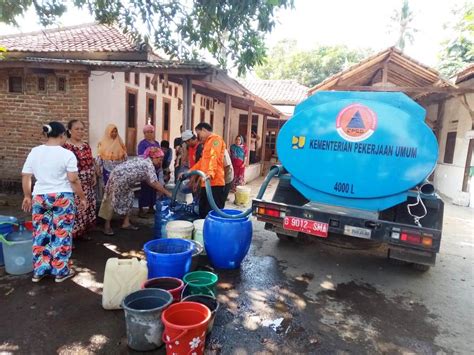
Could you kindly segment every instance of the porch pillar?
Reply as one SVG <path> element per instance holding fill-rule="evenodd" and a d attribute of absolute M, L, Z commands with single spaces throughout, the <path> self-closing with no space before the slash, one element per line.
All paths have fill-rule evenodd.
<path fill-rule="evenodd" d="M 248 111 L 247 130 L 247 134 L 246 141 L 247 145 L 249 148 L 249 153 L 247 156 L 246 160 L 246 164 L 247 166 L 250 165 L 250 147 L 251 141 L 252 125 L 252 121 L 253 107 L 251 106 L 249 106 Z"/>
<path fill-rule="evenodd" d="M 266 142 L 267 122 L 267 115 L 264 115 L 263 118 L 262 140 L 261 159 L 261 163 L 263 164 L 262 175 L 266 174 L 265 173 L 265 160 L 266 146 Z"/>
<path fill-rule="evenodd" d="M 193 129 L 195 128 L 191 126 L 192 122 L 191 121 L 192 99 L 192 80 L 189 76 L 185 76 L 183 80 L 183 112 L 182 123 L 184 130 Z"/>
<path fill-rule="evenodd" d="M 231 97 L 230 95 L 226 95 L 225 110 L 224 131 L 224 139 L 228 148 L 231 144 L 230 139 L 230 130 L 231 122 L 230 124 L 231 104 Z"/>

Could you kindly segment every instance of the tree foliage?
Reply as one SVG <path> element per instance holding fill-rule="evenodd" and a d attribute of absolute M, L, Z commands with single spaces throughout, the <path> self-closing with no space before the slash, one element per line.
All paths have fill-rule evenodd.
<path fill-rule="evenodd" d="M 466 3 L 466 4 L 460 8 L 453 10 L 453 14 L 454 22 L 445 25 L 452 30 L 453 36 L 442 43 L 442 50 L 439 56 L 440 61 L 438 68 L 442 74 L 449 78 L 453 76 L 467 65 L 474 63 L 474 3 Z"/>
<path fill-rule="evenodd" d="M 269 52 L 264 64 L 255 68 L 256 75 L 262 79 L 292 79 L 297 81 L 301 84 L 311 87 L 322 81 L 328 77 L 358 62 L 370 54 L 371 50 L 352 50 L 344 46 L 319 46 L 310 50 L 299 50 L 297 46 L 297 42 L 293 40 L 284 40 L 277 43 Z"/>
<path fill-rule="evenodd" d="M 260 63 L 265 55 L 264 35 L 275 27 L 275 10 L 293 6 L 293 0 L 184 0 L 178 1 L 160 0 L 156 1 L 146 0 L 72 0 L 72 5 L 78 8 L 87 8 L 98 22 L 107 24 L 116 23 L 126 32 L 132 34 L 135 38 L 147 41 L 162 50 L 172 58 L 185 59 L 195 59 L 201 51 L 208 51 L 223 69 L 235 64 L 240 74 Z M 23 14 L 33 6 L 41 24 L 45 26 L 54 24 L 60 16 L 67 11 L 67 2 L 56 0 L 4 0 L 0 5 L 0 22 L 16 25 L 16 17 Z"/>
<path fill-rule="evenodd" d="M 414 16 L 412 11 L 410 8 L 408 0 L 403 0 L 402 5 L 400 9 L 395 11 L 391 18 L 392 21 L 391 26 L 392 29 L 398 32 L 397 41 L 395 45 L 398 48 L 402 51 L 404 50 L 407 43 L 413 44 L 416 32 L 418 31 L 413 25 Z"/>

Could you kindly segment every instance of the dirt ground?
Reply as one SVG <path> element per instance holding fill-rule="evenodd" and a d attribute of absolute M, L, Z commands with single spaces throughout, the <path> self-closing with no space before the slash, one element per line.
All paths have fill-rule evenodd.
<path fill-rule="evenodd" d="M 473 346 L 472 335 L 474 330 L 473 283 L 474 210 L 446 204 L 444 234 L 437 265 L 424 274 L 407 267 L 391 265 L 386 261 L 384 250 L 351 250 L 332 247 L 319 240 L 279 242 L 273 233 L 265 231 L 262 223 L 254 221 L 254 234 L 251 249 L 241 268 L 230 271 L 216 270 L 219 276 L 218 297 L 221 305 L 212 334 L 208 337 L 207 354 L 319 353 L 325 354 L 374 353 L 401 354 L 472 353 Z M 3 321 L 0 330 L 0 353 L 27 354 L 71 354 L 82 353 L 125 354 L 134 353 L 127 347 L 123 311 L 104 311 L 101 306 L 101 293 L 105 261 L 111 257 L 143 256 L 141 249 L 145 241 L 152 239 L 152 218 L 148 220 L 138 219 L 141 228 L 138 232 L 120 231 L 115 237 L 107 237 L 96 231 L 91 234 L 93 241 L 77 243 L 73 255 L 77 276 L 61 285 L 47 279 L 35 285 L 30 281 L 31 275 L 9 276 L 0 271 L 0 314 Z M 18 215 L 18 198 L 2 196 L 5 205 L 0 206 L 0 214 Z M 207 266 L 207 260 L 201 257 L 200 266 Z M 254 193 L 259 185 L 256 181 L 252 185 Z M 163 354 L 164 349 L 149 353 Z"/>

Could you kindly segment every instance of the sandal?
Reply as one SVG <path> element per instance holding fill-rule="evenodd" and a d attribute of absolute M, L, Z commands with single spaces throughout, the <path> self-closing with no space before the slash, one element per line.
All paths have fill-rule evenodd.
<path fill-rule="evenodd" d="M 42 279 L 46 277 L 46 274 L 42 274 L 44 275 L 34 275 L 32 278 L 32 282 L 37 283 L 42 280 Z"/>
<path fill-rule="evenodd" d="M 64 281 L 75 276 L 75 274 L 74 270 L 70 269 L 68 274 L 63 276 L 56 276 L 55 278 L 55 282 L 59 283 Z"/>
<path fill-rule="evenodd" d="M 138 229 L 140 228 L 133 225 L 129 224 L 131 225 L 129 225 L 125 227 L 122 226 L 121 229 L 123 230 L 136 231 L 140 230 Z"/>

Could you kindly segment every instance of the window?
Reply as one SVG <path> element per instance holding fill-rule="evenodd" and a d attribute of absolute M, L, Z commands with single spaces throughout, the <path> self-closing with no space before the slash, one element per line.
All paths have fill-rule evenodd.
<path fill-rule="evenodd" d="M 166 92 L 166 88 L 164 84 L 162 86 L 162 94 L 165 94 Z"/>
<path fill-rule="evenodd" d="M 64 77 L 58 77 L 57 80 L 57 90 L 60 91 L 66 91 L 66 78 Z"/>
<path fill-rule="evenodd" d="M 194 130 L 195 126 L 195 113 L 194 115 L 195 109 L 193 105 L 191 112 L 191 129 Z"/>
<path fill-rule="evenodd" d="M 19 76 L 10 76 L 9 79 L 9 92 L 14 93 L 22 93 L 23 91 L 23 78 Z"/>
<path fill-rule="evenodd" d="M 38 77 L 38 81 L 37 83 L 38 85 L 37 90 L 40 92 L 46 91 L 46 78 L 44 77 Z"/>
<path fill-rule="evenodd" d="M 150 89 L 150 77 L 146 76 L 146 83 L 145 85 L 146 89 Z"/>
<path fill-rule="evenodd" d="M 210 114 L 210 124 L 214 129 L 214 112 L 211 111 Z"/>
<path fill-rule="evenodd" d="M 176 85 L 174 88 L 174 97 L 178 97 L 178 88 Z"/>
<path fill-rule="evenodd" d="M 135 75 L 134 79 L 135 85 L 139 86 L 140 84 L 140 73 L 135 73 Z"/>
<path fill-rule="evenodd" d="M 130 81 L 130 72 L 125 72 L 124 75 L 124 79 L 126 83 L 129 83 Z"/>
<path fill-rule="evenodd" d="M 209 110 L 210 108 L 210 100 L 208 99 L 206 99 L 206 110 Z"/>
<path fill-rule="evenodd" d="M 192 98 L 192 102 L 195 103 L 196 101 L 196 95 L 197 94 L 193 93 Z"/>
<path fill-rule="evenodd" d="M 155 78 L 152 82 L 153 86 L 153 90 L 156 91 L 158 91 L 158 80 L 156 78 L 155 76 Z"/>
<path fill-rule="evenodd" d="M 205 109 L 201 108 L 200 115 L 200 122 L 202 122 L 200 123 L 205 122 Z"/>
<path fill-rule="evenodd" d="M 172 96 L 172 88 L 171 84 L 168 88 L 168 95 L 171 96 Z"/>
<path fill-rule="evenodd" d="M 456 132 L 449 132 L 447 135 L 445 149 L 444 159 L 444 163 L 451 164 L 453 163 L 456 139 Z"/>

